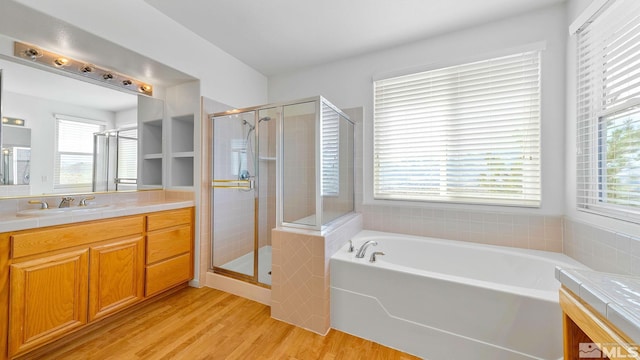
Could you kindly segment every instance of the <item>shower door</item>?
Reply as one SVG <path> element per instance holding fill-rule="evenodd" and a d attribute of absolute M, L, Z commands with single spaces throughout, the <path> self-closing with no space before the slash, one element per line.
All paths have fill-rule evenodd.
<path fill-rule="evenodd" d="M 212 265 L 214 272 L 237 278 L 264 286 L 271 285 L 271 229 L 275 227 L 275 196 L 276 166 L 275 162 L 276 120 L 278 114 L 275 108 L 267 108 L 259 110 L 212 116 L 213 161 L 212 168 Z"/>
<path fill-rule="evenodd" d="M 213 234 L 212 263 L 214 271 L 253 282 L 257 282 L 257 233 L 257 204 L 255 158 L 255 112 L 251 112 L 217 117 L 213 117 L 212 129 L 213 127 L 212 202 Z"/>

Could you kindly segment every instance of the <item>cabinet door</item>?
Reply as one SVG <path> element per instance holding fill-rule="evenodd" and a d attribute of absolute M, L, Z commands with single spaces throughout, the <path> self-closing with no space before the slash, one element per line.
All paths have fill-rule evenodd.
<path fill-rule="evenodd" d="M 10 282 L 11 292 L 10 297 L 9 344 L 9 355 L 13 356 L 60 337 L 68 332 L 85 324 L 87 320 L 88 254 L 88 249 L 75 251 L 14 264 L 10 265 Z"/>
<path fill-rule="evenodd" d="M 90 247 L 90 261 L 91 265 L 89 291 L 89 322 L 117 311 L 143 299 L 144 295 L 144 238 L 142 236 L 103 245 Z"/>

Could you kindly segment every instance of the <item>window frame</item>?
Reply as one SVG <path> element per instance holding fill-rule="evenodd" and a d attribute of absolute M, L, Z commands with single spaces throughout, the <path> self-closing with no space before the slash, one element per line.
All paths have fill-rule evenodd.
<path fill-rule="evenodd" d="M 600 89 L 604 89 L 605 83 L 604 76 L 596 76 L 592 74 L 601 74 L 605 65 L 593 59 L 600 58 L 605 48 L 617 42 L 619 38 L 600 42 L 591 39 L 603 39 L 603 34 L 591 35 L 588 43 L 596 53 L 585 60 L 580 50 L 584 44 L 580 36 L 581 31 L 594 31 L 588 27 L 598 20 L 616 2 L 612 0 L 597 0 L 570 27 L 570 33 L 576 38 L 576 58 L 575 62 L 577 70 L 576 82 L 576 115 L 575 119 L 576 133 L 576 194 L 576 207 L 578 211 L 634 223 L 640 223 L 640 206 L 606 203 L 607 195 L 606 139 L 608 130 L 606 124 L 607 118 L 640 108 L 640 97 L 631 98 L 620 104 L 603 103 L 605 96 Z M 587 64 L 597 66 L 595 70 L 582 73 L 585 61 Z M 595 90 L 585 91 L 580 88 L 588 84 Z M 640 14 L 640 8 L 636 5 L 635 13 L 636 19 Z M 607 34 L 612 35 L 622 28 L 618 28 Z M 596 105 L 584 105 L 584 103 L 594 104 Z M 639 38 L 635 44 L 640 44 Z M 622 86 L 618 82 L 615 86 Z"/>
<path fill-rule="evenodd" d="M 59 142 L 59 129 L 61 121 L 72 122 L 95 125 L 99 127 L 98 132 L 104 131 L 109 123 L 105 121 L 96 120 L 82 117 L 72 116 L 61 114 L 54 114 L 55 124 L 54 146 L 53 187 L 54 190 L 67 191 L 71 190 L 76 191 L 92 191 L 92 182 L 72 184 L 60 184 L 60 168 L 61 160 L 60 156 L 63 154 L 80 155 L 90 155 L 92 159 L 91 179 L 93 176 L 93 163 L 95 160 L 95 142 L 91 153 L 84 153 L 60 151 Z"/>
<path fill-rule="evenodd" d="M 480 208 L 484 207 L 488 209 L 497 207 L 514 208 L 532 208 L 541 209 L 543 205 L 544 180 L 543 171 L 543 151 L 541 146 L 543 135 L 543 92 L 544 52 L 546 48 L 546 42 L 542 41 L 478 55 L 460 58 L 454 61 L 445 61 L 435 62 L 431 64 L 382 73 L 374 75 L 372 79 L 372 99 L 375 97 L 375 81 L 450 67 L 475 63 L 528 52 L 538 52 L 539 90 L 538 96 L 539 102 L 538 107 L 539 113 L 538 124 L 538 155 L 540 156 L 538 172 L 539 197 L 536 204 L 516 204 L 512 202 L 476 200 L 472 198 L 456 199 L 435 199 L 389 198 L 380 198 L 375 196 L 374 171 L 375 167 L 374 162 L 375 147 L 374 140 L 374 121 L 370 123 L 365 122 L 364 135 L 364 153 L 365 157 L 364 170 L 364 177 L 370 180 L 364 182 L 364 195 L 363 204 L 368 205 L 385 205 L 425 206 L 429 207 L 439 204 L 447 204 L 451 206 L 472 205 Z M 375 100 L 372 100 L 372 112 L 375 112 Z"/>

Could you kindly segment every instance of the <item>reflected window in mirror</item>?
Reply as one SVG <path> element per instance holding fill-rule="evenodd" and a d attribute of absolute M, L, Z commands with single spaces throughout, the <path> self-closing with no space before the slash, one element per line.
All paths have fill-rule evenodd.
<path fill-rule="evenodd" d="M 92 191 L 93 169 L 94 153 L 93 134 L 102 131 L 106 128 L 106 123 L 93 120 L 56 114 L 56 139 L 54 175 L 54 189 L 58 190 Z"/>

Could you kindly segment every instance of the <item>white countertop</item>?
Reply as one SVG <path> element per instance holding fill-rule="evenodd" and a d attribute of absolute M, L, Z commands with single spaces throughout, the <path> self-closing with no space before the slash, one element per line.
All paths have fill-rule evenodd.
<path fill-rule="evenodd" d="M 590 270 L 564 269 L 557 266 L 555 277 L 564 285 L 621 330 L 637 344 L 640 344 L 640 278 L 631 276 L 599 272 Z"/>
<path fill-rule="evenodd" d="M 194 201 L 154 201 L 144 202 L 118 203 L 103 210 L 98 210 L 85 213 L 68 213 L 45 216 L 26 216 L 6 215 L 0 217 L 0 233 L 5 232 L 29 229 L 50 226 L 103 219 L 132 215 L 176 209 L 194 206 Z"/>

